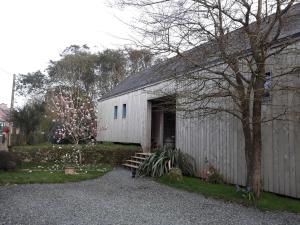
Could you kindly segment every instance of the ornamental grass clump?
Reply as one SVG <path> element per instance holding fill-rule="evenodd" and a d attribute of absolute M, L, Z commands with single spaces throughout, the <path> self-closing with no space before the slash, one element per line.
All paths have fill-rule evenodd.
<path fill-rule="evenodd" d="M 151 155 L 142 163 L 140 165 L 138 169 L 138 174 L 144 176 L 159 177 L 164 175 L 168 173 L 171 168 L 177 168 L 181 169 L 183 175 L 192 176 L 194 175 L 194 168 L 195 168 L 194 164 L 194 159 L 190 156 L 186 154 L 181 152 L 180 149 L 174 149 L 166 147 L 162 148 L 160 148 L 155 150 L 155 152 Z"/>

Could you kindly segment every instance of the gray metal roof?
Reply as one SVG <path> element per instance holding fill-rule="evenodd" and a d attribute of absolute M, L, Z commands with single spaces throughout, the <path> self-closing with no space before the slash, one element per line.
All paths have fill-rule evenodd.
<path fill-rule="evenodd" d="M 190 62 L 183 57 L 177 56 L 165 61 L 159 64 L 157 64 L 143 71 L 128 77 L 119 84 L 109 93 L 103 96 L 100 101 L 129 92 L 133 91 L 137 89 L 169 79 L 179 74 L 197 69 L 194 63 Z M 279 39 L 283 40 L 288 37 L 298 37 L 300 33 L 300 3 L 294 5 L 289 11 L 288 15 L 285 16 L 283 20 L 283 27 Z M 215 57 L 217 50 L 212 42 L 207 42 L 184 53 L 194 60 L 196 59 L 197 61 L 207 65 L 211 63 L 215 63 L 220 60 Z M 243 40 L 247 40 L 242 29 L 239 29 L 229 33 L 228 40 L 229 49 L 233 52 L 237 52 L 244 51 L 249 48 L 249 44 Z"/>

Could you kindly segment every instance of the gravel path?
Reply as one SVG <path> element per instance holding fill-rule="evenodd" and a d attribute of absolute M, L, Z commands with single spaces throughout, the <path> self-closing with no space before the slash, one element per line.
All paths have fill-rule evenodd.
<path fill-rule="evenodd" d="M 248 225 L 262 224 L 260 225 L 270 224 L 274 225 L 281 224 L 289 224 L 293 225 L 300 224 L 300 215 L 285 213 L 262 212 L 258 210 L 211 199 L 207 199 L 199 195 L 178 190 L 159 184 L 149 179 L 141 178 L 132 179 L 129 171 L 121 169 L 114 169 L 113 171 L 100 178 L 93 180 L 75 183 L 57 184 L 43 184 L 4 186 L 0 187 L 0 224 L 6 225 L 29 224 L 27 225 L 83 224 L 89 224 L 87 225 L 99 224 L 107 225 L 126 224 L 149 225 L 155 224 L 165 225 L 208 224 L 212 225 L 219 224 L 235 224 Z"/>

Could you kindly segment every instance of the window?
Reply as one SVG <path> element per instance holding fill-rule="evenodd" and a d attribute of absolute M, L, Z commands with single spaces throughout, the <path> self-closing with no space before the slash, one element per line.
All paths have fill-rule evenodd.
<path fill-rule="evenodd" d="M 263 101 L 266 102 L 271 101 L 271 92 L 270 94 L 272 87 L 272 79 L 271 72 L 267 72 L 265 75 L 264 90 L 264 97 Z"/>
<path fill-rule="evenodd" d="M 117 119 L 118 115 L 118 106 L 114 106 L 114 119 Z"/>
<path fill-rule="evenodd" d="M 127 111 L 126 104 L 123 104 L 122 111 L 122 118 L 126 118 Z"/>

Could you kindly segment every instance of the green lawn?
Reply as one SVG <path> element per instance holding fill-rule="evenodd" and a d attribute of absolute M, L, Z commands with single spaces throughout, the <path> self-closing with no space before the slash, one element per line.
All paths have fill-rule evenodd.
<path fill-rule="evenodd" d="M 30 163 L 26 163 L 21 166 L 14 172 L 10 172 L 0 171 L 0 185 L 19 184 L 42 183 L 57 183 L 72 182 L 86 180 L 96 178 L 103 175 L 107 172 L 111 171 L 112 166 L 108 164 L 90 165 L 84 165 L 77 169 L 75 175 L 65 175 L 63 170 L 63 166 L 48 163 L 34 164 Z"/>
<path fill-rule="evenodd" d="M 198 178 L 184 177 L 182 181 L 175 181 L 166 176 L 156 179 L 161 183 L 165 184 L 172 187 L 181 189 L 193 192 L 199 193 L 207 197 L 210 197 L 227 201 L 239 203 L 247 206 L 251 206 L 251 203 L 249 201 L 242 197 L 241 193 L 237 193 L 235 187 L 231 185 L 221 184 L 211 184 L 204 181 Z M 287 211 L 291 212 L 300 213 L 300 200 L 298 200 L 286 197 L 279 196 L 275 194 L 263 192 L 261 198 L 257 204 L 257 208 L 264 210 L 274 210 Z"/>

